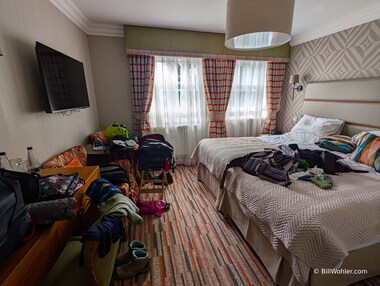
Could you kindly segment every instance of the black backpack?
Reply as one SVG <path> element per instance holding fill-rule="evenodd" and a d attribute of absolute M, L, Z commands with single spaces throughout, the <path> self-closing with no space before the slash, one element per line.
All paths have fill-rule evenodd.
<path fill-rule="evenodd" d="M 22 241 L 26 240 L 26 236 L 29 230 L 30 222 L 30 217 L 25 207 L 20 185 L 20 184 L 17 180 L 5 178 L 0 178 L 0 262 L 6 258 L 14 248 L 18 246 Z"/>
<path fill-rule="evenodd" d="M 41 192 L 40 184 L 39 180 L 40 176 L 36 173 L 32 174 L 14 171 L 2 169 L 0 169 L 0 177 L 5 178 L 17 180 L 20 184 L 22 195 L 23 200 L 25 204 L 37 202 L 40 200 Z"/>
<path fill-rule="evenodd" d="M 173 169 L 175 165 L 173 158 L 174 149 L 172 145 L 164 139 L 164 137 L 160 134 L 151 134 L 143 137 L 139 140 L 139 148 L 137 152 L 138 165 L 138 169 L 142 171 L 158 170 L 165 169 L 165 171 L 170 171 L 167 169 L 171 168 Z"/>
<path fill-rule="evenodd" d="M 294 157 L 283 154 L 281 151 L 263 151 L 261 152 L 256 152 L 250 153 L 244 156 L 234 159 L 227 165 L 224 171 L 220 185 L 220 189 L 224 189 L 224 184 L 227 172 L 228 169 L 232 167 L 241 167 L 243 171 L 249 174 L 260 177 L 262 179 L 277 184 L 284 186 L 287 186 L 291 184 L 291 181 L 288 175 L 288 171 L 290 167 L 294 165 L 298 159 L 298 152 Z M 286 167 L 287 171 L 283 168 Z"/>

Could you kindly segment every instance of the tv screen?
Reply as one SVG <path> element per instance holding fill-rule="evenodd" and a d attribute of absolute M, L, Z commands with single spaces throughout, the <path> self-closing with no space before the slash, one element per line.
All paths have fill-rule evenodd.
<path fill-rule="evenodd" d="M 46 92 L 46 112 L 51 113 L 62 112 L 90 107 L 89 102 L 83 65 L 83 63 L 74 59 L 43 44 L 36 42 L 35 50 L 44 88 Z"/>

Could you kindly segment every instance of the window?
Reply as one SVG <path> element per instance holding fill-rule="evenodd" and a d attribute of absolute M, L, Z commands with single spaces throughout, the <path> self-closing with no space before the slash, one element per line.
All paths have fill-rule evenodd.
<path fill-rule="evenodd" d="M 266 94 L 265 90 L 266 78 L 266 62 L 258 61 L 247 61 L 237 60 L 235 66 L 234 77 L 228 106 L 226 114 L 226 118 L 227 132 L 229 136 L 255 136 L 261 133 L 262 125 L 266 116 Z"/>
<path fill-rule="evenodd" d="M 155 73 L 153 97 L 151 107 L 149 114 L 149 118 L 153 133 L 159 133 L 164 135 L 167 141 L 171 143 L 174 147 L 175 157 L 178 164 L 194 164 L 195 162 L 191 157 L 192 153 L 199 141 L 207 136 L 207 116 L 202 71 L 202 59 L 194 58 L 164 57 L 155 57 Z"/>
<path fill-rule="evenodd" d="M 157 56 L 155 60 L 155 74 L 153 98 L 150 113 L 149 112 L 151 127 L 164 127 L 171 126 L 175 127 L 184 126 L 195 126 L 200 125 L 206 121 L 206 110 L 204 90 L 203 86 L 202 67 L 201 59 L 195 58 L 161 57 Z"/>

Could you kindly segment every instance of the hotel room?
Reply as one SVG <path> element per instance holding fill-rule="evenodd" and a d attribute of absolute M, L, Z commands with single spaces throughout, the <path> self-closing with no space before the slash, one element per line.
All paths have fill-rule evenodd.
<path fill-rule="evenodd" d="M 141 225 L 128 224 L 127 234 L 117 252 L 129 251 L 131 241 L 141 241 L 149 254 L 149 268 L 129 258 L 129 270 L 108 261 L 106 267 L 114 276 L 105 285 L 380 285 L 380 72 L 380 2 L 373 0 L 274 1 L 251 0 L 174 1 L 28 0 L 0 0 L 0 150 L 10 158 L 26 158 L 29 145 L 41 163 L 72 146 L 88 144 L 90 135 L 116 122 L 126 125 L 134 139 L 150 134 L 162 134 L 173 146 L 176 165 L 163 195 L 171 208 L 161 216 L 145 215 Z M 37 41 L 82 63 L 89 102 L 77 108 L 54 112 L 46 106 L 46 93 L 36 55 Z M 248 154 L 277 149 L 293 160 L 284 185 L 255 170 L 253 176 L 244 168 L 225 168 L 232 160 Z M 312 165 L 298 173 L 304 149 L 317 150 L 312 154 L 339 156 L 345 171 L 326 171 L 327 176 Z M 257 46 L 242 47 L 238 44 L 252 44 L 253 39 L 239 42 L 236 38 L 242 34 L 267 31 L 263 24 L 282 32 L 269 40 L 262 38 Z M 0 263 L 0 285 L 11 285 L 27 272 L 20 266 L 11 271 L 4 270 L 12 254 Z M 331 178 L 333 186 L 326 190 L 311 182 L 298 179 L 315 173 L 315 178 Z M 54 263 L 58 256 L 46 264 L 30 285 L 42 285 Z"/>

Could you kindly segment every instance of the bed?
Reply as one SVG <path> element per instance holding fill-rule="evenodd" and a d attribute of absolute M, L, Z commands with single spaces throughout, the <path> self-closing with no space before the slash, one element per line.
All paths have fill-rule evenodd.
<path fill-rule="evenodd" d="M 297 135 L 287 133 L 281 136 L 270 135 L 259 138 L 252 137 L 240 138 L 203 139 L 193 153 L 193 158 L 198 161 L 198 179 L 203 182 L 216 199 L 216 207 L 225 215 L 231 218 L 263 262 L 276 284 L 283 285 L 345 285 L 380 274 L 380 187 L 380 174 L 374 171 L 365 174 L 349 173 L 333 177 L 335 187 L 327 192 L 308 182 L 295 181 L 287 188 L 268 182 L 244 173 L 241 168 L 232 168 L 227 173 L 224 189 L 219 189 L 220 180 L 226 164 L 233 159 L 252 152 L 275 147 L 281 144 L 298 143 L 302 149 L 314 149 L 319 147 Z M 346 122 L 342 133 L 351 136 L 361 131 L 380 130 L 380 117 L 378 113 L 380 102 L 380 79 L 371 79 L 310 83 L 306 90 L 303 113 L 321 117 L 340 118 Z M 339 268 L 338 274 L 320 274 L 327 269 Z M 359 274 L 347 273 L 351 270 L 367 270 Z"/>

